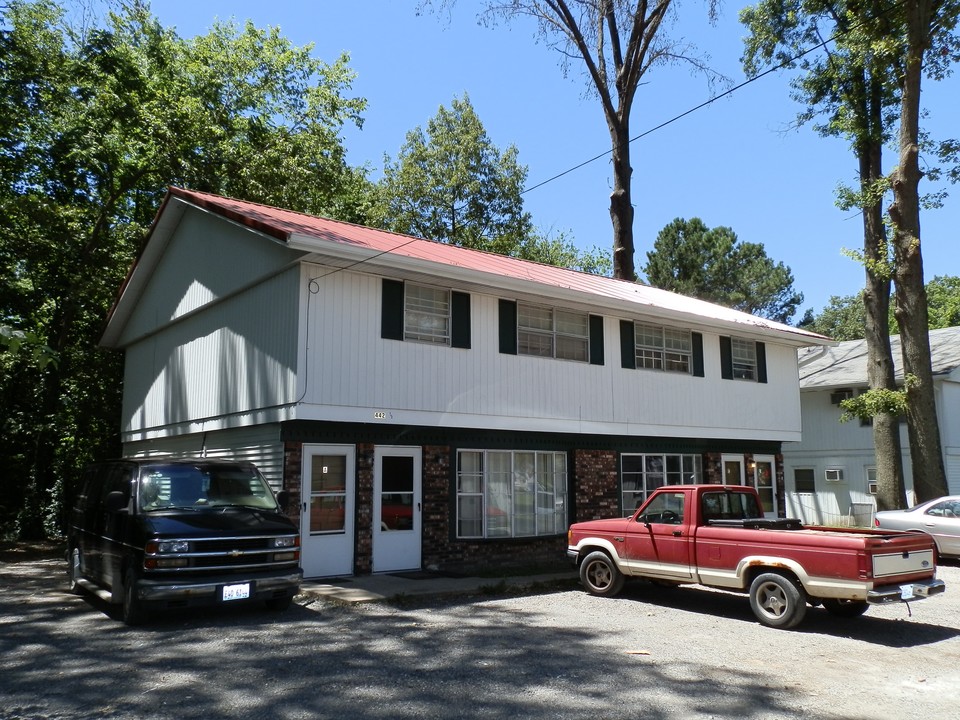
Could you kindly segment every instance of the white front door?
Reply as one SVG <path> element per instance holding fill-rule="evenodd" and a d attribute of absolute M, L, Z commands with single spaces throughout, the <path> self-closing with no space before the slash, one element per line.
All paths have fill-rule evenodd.
<path fill-rule="evenodd" d="M 723 454 L 721 458 L 723 473 L 723 484 L 728 485 L 741 485 L 745 484 L 744 468 L 744 459 L 743 455 L 731 455 Z"/>
<path fill-rule="evenodd" d="M 354 574 L 354 553 L 355 446 L 351 445 L 317 445 L 305 444 L 302 449 L 301 562 L 305 577 L 323 577 Z"/>
<path fill-rule="evenodd" d="M 778 517 L 775 476 L 775 460 L 774 456 L 755 455 L 753 461 L 753 476 L 750 481 L 758 491 L 765 517 Z"/>
<path fill-rule="evenodd" d="M 375 449 L 372 568 L 374 572 L 421 569 L 421 449 L 417 447 L 401 447 L 379 446 Z"/>

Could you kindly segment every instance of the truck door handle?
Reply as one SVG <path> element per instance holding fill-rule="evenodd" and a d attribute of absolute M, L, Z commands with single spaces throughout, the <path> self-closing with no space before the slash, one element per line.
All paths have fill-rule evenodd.
<path fill-rule="evenodd" d="M 682 535 L 682 531 L 676 530 L 671 534 L 676 537 L 681 537 Z"/>

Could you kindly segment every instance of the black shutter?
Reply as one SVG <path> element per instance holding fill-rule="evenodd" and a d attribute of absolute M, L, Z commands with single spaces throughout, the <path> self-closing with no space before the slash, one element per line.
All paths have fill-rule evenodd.
<path fill-rule="evenodd" d="M 703 346 L 703 339 L 701 333 L 691 332 L 692 346 L 692 372 L 695 377 L 704 377 Z"/>
<path fill-rule="evenodd" d="M 471 326 L 470 303 L 470 295 L 466 293 L 451 291 L 451 346 L 457 348 L 471 349 Z"/>
<path fill-rule="evenodd" d="M 622 368 L 635 369 L 636 364 L 635 330 L 633 321 L 621 320 L 620 326 L 621 364 Z"/>
<path fill-rule="evenodd" d="M 383 279 L 382 284 L 382 308 L 381 337 L 385 339 L 403 340 L 404 320 L 404 286 L 402 281 Z"/>
<path fill-rule="evenodd" d="M 590 364 L 597 365 L 604 365 L 604 342 L 603 317 L 599 316 L 589 315 L 589 355 Z"/>
<path fill-rule="evenodd" d="M 499 353 L 517 355 L 517 302 L 501 299 L 499 301 Z"/>
<path fill-rule="evenodd" d="M 719 338 L 720 342 L 721 376 L 724 379 L 733 379 L 732 352 L 731 338 L 722 336 Z"/>
<path fill-rule="evenodd" d="M 757 371 L 757 380 L 761 383 L 767 383 L 766 355 L 765 352 L 765 344 L 761 342 L 756 342 L 756 349 Z"/>

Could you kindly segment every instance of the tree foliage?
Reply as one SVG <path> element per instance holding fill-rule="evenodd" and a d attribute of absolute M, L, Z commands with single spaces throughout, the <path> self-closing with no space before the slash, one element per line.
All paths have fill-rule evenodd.
<path fill-rule="evenodd" d="M 864 338 L 864 316 L 865 312 L 863 294 L 831 297 L 828 305 L 818 313 L 809 310 L 798 326 L 824 335 L 839 341 L 857 340 Z M 926 284 L 926 292 L 928 303 L 928 330 L 960 326 L 960 277 L 952 276 L 936 276 Z M 899 334 L 899 328 L 891 306 L 888 311 L 891 334 Z"/>
<path fill-rule="evenodd" d="M 521 193 L 526 180 L 527 168 L 518 163 L 518 150 L 512 145 L 501 151 L 491 140 L 467 96 L 461 99 L 454 98 L 450 108 L 441 107 L 425 128 L 417 127 L 409 132 L 396 160 L 385 158 L 384 177 L 378 189 L 379 202 L 374 212 L 377 223 L 388 229 L 455 245 L 512 255 L 532 233 L 530 214 L 524 211 Z"/>
<path fill-rule="evenodd" d="M 0 404 L 4 408 L 0 452 L 7 484 L 0 528 L 33 538 L 55 527 L 57 490 L 91 457 L 117 453 L 122 358 L 96 349 L 108 308 L 170 183 L 352 220 L 359 219 L 363 173 L 347 167 L 339 133 L 345 123 L 358 123 L 366 101 L 349 95 L 353 74 L 344 55 L 329 64 L 312 58 L 309 47 L 295 47 L 276 30 L 217 23 L 206 35 L 187 41 L 159 25 L 142 2 L 123 3 L 101 23 L 75 27 L 54 0 L 15 0 L 0 7 L 0 167 L 0 312 L 60 359 L 41 367 L 29 353 L 4 354 Z"/>
<path fill-rule="evenodd" d="M 768 257 L 762 244 L 739 241 L 733 230 L 728 227 L 709 228 L 698 217 L 688 220 L 677 218 L 659 232 L 652 251 L 647 252 L 647 262 L 642 271 L 653 286 L 720 304 L 781 322 L 788 322 L 803 299 L 803 295 L 794 290 L 792 272 L 782 262 L 776 263 Z"/>
<path fill-rule="evenodd" d="M 372 222 L 389 230 L 465 247 L 483 250 L 596 274 L 609 274 L 610 256 L 597 249 L 581 250 L 563 233 L 554 236 L 535 230 L 529 213 L 524 210 L 522 194 L 528 169 L 519 162 L 517 149 L 512 144 L 502 151 L 490 138 L 468 97 L 453 99 L 450 109 L 442 106 L 425 128 L 417 127 L 409 132 L 396 160 L 385 158 L 384 177 L 376 188 L 376 199 L 371 210 Z"/>

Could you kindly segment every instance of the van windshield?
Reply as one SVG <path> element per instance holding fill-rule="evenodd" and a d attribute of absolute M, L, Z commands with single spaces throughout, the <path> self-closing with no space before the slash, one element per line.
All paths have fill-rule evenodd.
<path fill-rule="evenodd" d="M 140 509 L 148 511 L 176 508 L 233 507 L 246 507 L 270 510 L 277 510 L 278 506 L 266 481 L 255 468 L 213 464 L 193 465 L 180 463 L 158 464 L 143 467 L 139 487 L 138 500 Z"/>

